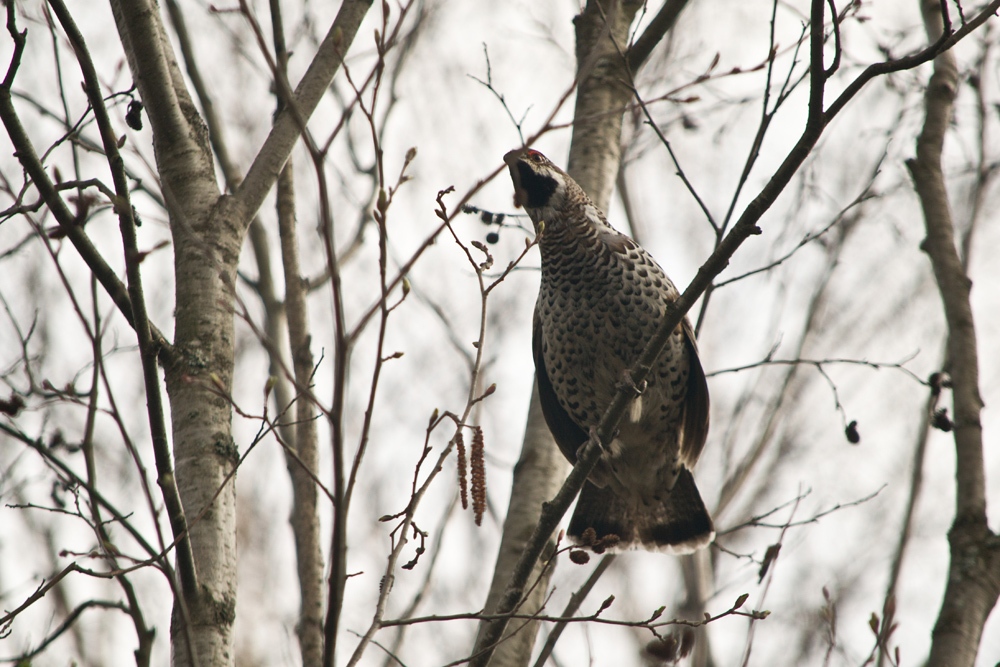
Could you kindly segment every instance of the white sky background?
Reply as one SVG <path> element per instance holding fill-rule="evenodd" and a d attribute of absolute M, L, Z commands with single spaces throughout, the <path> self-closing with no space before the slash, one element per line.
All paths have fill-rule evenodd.
<path fill-rule="evenodd" d="M 718 592 L 707 607 L 718 613 L 749 592 L 746 608 L 769 609 L 772 616 L 756 625 L 750 664 L 822 664 L 826 648 L 817 618 L 826 586 L 837 602 L 837 643 L 830 665 L 861 665 L 874 643 L 867 619 L 879 612 L 909 483 L 912 452 L 927 390 L 900 369 L 826 365 L 847 419 L 858 421 L 862 442 L 850 446 L 829 384 L 814 368 L 800 368 L 776 430 L 776 442 L 747 486 L 717 522 L 720 531 L 809 492 L 794 511 L 796 521 L 883 490 L 876 498 L 789 530 L 769 588 L 757 584 L 757 564 L 718 552 Z M 874 189 L 884 196 L 867 203 L 835 269 L 804 358 L 901 362 L 921 379 L 938 368 L 943 342 L 941 304 L 924 254 L 922 218 L 904 166 L 921 123 L 924 69 L 873 82 L 827 130 L 818 149 L 721 278 L 766 265 L 827 224 L 865 189 L 885 152 Z M 435 193 L 454 184 L 449 206 L 497 167 L 519 136 L 496 98 L 470 76 L 485 78 L 484 43 L 489 50 L 494 85 L 529 134 L 536 130 L 574 79 L 574 3 L 494 2 L 429 2 L 429 17 L 402 71 L 383 141 L 387 179 L 394 182 L 408 147 L 419 151 L 389 212 L 390 257 L 403 262 L 436 226 Z M 432 410 L 461 410 L 468 388 L 468 370 L 452 339 L 469 355 L 478 333 L 479 295 L 474 276 L 455 242 L 443 234 L 410 274 L 414 290 L 390 318 L 385 353 L 406 353 L 384 367 L 369 448 L 351 510 L 348 590 L 343 620 L 342 663 L 369 624 L 388 549 L 388 525 L 376 519 L 403 509 Z M 483 383 L 499 387 L 474 416 L 486 433 L 490 511 L 480 529 L 460 510 L 441 521 L 455 493 L 453 457 L 417 513 L 417 524 L 434 538 L 447 526 L 431 585 L 417 615 L 477 611 L 485 598 L 523 431 L 531 380 L 530 317 L 538 282 L 536 253 L 491 296 Z M 238 664 L 297 665 L 295 552 L 287 520 L 291 496 L 283 457 L 274 439 L 265 439 L 238 473 L 240 574 L 237 626 Z M 773 271 L 729 285 L 713 295 L 700 340 L 702 360 L 708 372 L 758 362 L 777 344 L 774 359 L 788 358 L 798 344 L 806 305 L 825 269 L 825 249 L 814 242 Z M 759 118 L 763 72 L 722 78 L 680 92 L 700 101 L 652 105 L 689 179 L 717 220 L 726 213 Z M 242 17 L 209 13 L 203 2 L 181 3 L 234 158 L 246 169 L 267 133 L 273 107 L 266 67 Z M 905 665 L 924 659 L 946 580 L 955 452 L 950 437 L 935 431 L 928 448 L 924 487 L 900 584 L 895 635 Z M 15 479 L 25 497 L 47 505 L 52 481 L 42 465 L 13 440 L 0 441 L 0 556 L 0 608 L 13 609 L 70 556 L 49 563 L 36 529 L 50 525 L 56 549 L 86 552 L 94 538 L 78 521 L 10 508 Z M 682 289 L 712 248 L 712 232 L 650 129 L 639 127 L 629 148 L 627 178 L 643 242 Z M 719 53 L 718 72 L 755 66 L 767 56 L 770 2 L 694 3 L 639 80 L 645 97 L 654 97 L 694 80 Z M 37 311 L 40 376 L 61 387 L 80 373 L 79 387 L 89 384 L 89 351 L 44 249 L 36 242 L 4 264 L 2 293 L 25 331 Z M 710 507 L 737 459 L 754 444 L 784 370 L 780 367 L 713 376 L 713 428 L 696 476 Z M 994 531 L 1000 494 L 997 430 L 998 269 L 991 252 L 1000 244 L 995 188 L 991 189 L 970 261 L 980 349 L 988 492 Z M 681 596 L 680 570 L 668 556 L 632 552 L 621 557 L 580 611 L 591 614 L 610 593 L 617 597 L 608 618 L 640 619 Z M 866 3 L 867 22 L 845 24 L 843 77 L 831 83 L 829 100 L 886 46 L 898 56 L 924 42 L 916 0 Z M 647 634 L 590 625 L 567 629 L 556 651 L 557 664 L 636 665 Z M 438 666 L 467 654 L 476 628 L 465 621 L 412 626 L 398 655 L 408 667 Z M 342 134 L 326 166 L 339 242 L 349 241 L 370 193 L 370 181 L 355 172 Z M 975 159 L 975 99 L 963 85 L 946 151 L 956 222 L 968 219 L 969 166 Z M 152 469 L 134 339 L 120 316 L 111 325 L 123 350 L 110 363 L 131 433 Z M 76 1 L 73 8 L 109 91 L 130 86 L 108 8 Z M 778 113 L 736 209 L 737 217 L 796 140 L 804 121 L 805 87 Z M 50 43 L 38 3 L 25 3 L 30 42 L 15 86 L 58 109 Z M 149 517 L 114 424 L 99 421 L 101 476 L 109 491 L 148 530 Z M 90 611 L 79 624 L 94 664 L 129 664 L 135 636 L 120 613 Z M 337 9 L 325 2 L 285 10 L 293 81 L 300 76 Z M 268 361 L 250 328 L 239 323 L 234 398 L 247 412 L 260 413 Z M 344 269 L 345 307 L 352 323 L 378 299 L 376 232 L 369 226 L 365 246 Z M 316 226 L 316 177 L 301 150 L 295 154 L 303 270 L 320 274 L 324 260 Z M 143 263 L 151 320 L 169 332 L 173 299 L 170 250 L 164 248 Z M 333 370 L 329 287 L 310 298 L 314 356 L 327 353 L 316 375 L 317 394 L 329 400 Z M 375 327 L 355 350 L 346 425 L 355 444 L 368 395 Z M 170 602 L 161 577 L 136 574 L 149 624 L 157 626 L 156 664 L 166 664 Z M 84 411 L 35 400 L 18 423 L 29 432 L 80 434 Z M 739 665 L 747 636 L 746 619 L 727 618 L 710 626 L 716 664 Z M 55 623 L 45 602 L 17 619 L 0 658 L 38 642 Z M 777 83 L 784 80 L 807 2 L 779 6 Z M 397 618 L 422 584 L 433 559 L 428 552 L 414 571 L 398 571 L 386 618 Z M 349 54 L 350 72 L 360 82 L 374 62 L 371 36 L 380 15 L 375 6 Z M 760 559 L 779 531 L 759 527 L 719 539 L 728 549 Z M 164 213 L 138 194 L 141 249 L 169 239 Z M 548 611 L 557 614 L 593 566 L 558 566 Z M 86 228 L 113 266 L 122 267 L 115 220 L 104 210 Z M 126 129 L 121 106 L 116 128 L 127 136 L 128 165 L 142 174 L 153 161 L 148 132 Z M 503 173 L 472 199 L 475 206 L 512 214 L 510 181 Z M 15 102 L 38 148 L 47 147 L 63 130 L 22 102 Z M 524 248 L 525 232 L 507 227 L 491 251 L 501 268 Z M 89 308 L 89 277 L 67 244 L 60 255 L 77 294 Z M 77 67 L 63 42 L 63 67 L 73 116 L 84 111 Z M 978 665 L 1000 662 L 1000 624 L 995 613 L 984 633 Z M 70 578 L 73 601 L 121 595 L 110 585 Z M 357 113 L 348 128 L 362 165 L 372 163 L 369 131 Z M 9 319 L 0 322 L 0 368 L 15 364 L 20 355 Z M 309 125 L 323 141 L 341 115 L 328 96 Z M 565 165 L 569 129 L 545 135 L 535 146 Z M 454 227 L 463 240 L 483 240 L 488 229 L 473 216 L 460 216 Z M 23 218 L 0 225 L 0 253 L 29 233 Z M 0 171 L 18 187 L 21 177 L 5 134 L 0 139 Z M 62 666 L 73 656 L 69 640 L 60 640 L 35 663 Z M 235 437 L 243 453 L 258 424 L 236 419 Z M 963 71 L 973 66 L 979 44 L 971 39 L 956 51 Z M 272 198 L 261 211 L 279 267 Z M 995 62 L 982 84 L 992 104 L 1000 89 Z M 260 325 L 260 303 L 245 283 L 239 293 Z M 86 172 L 108 180 L 107 167 L 85 155 Z M 610 222 L 625 229 L 624 209 L 616 196 Z M 71 174 L 65 146 L 48 161 Z M 453 431 L 442 427 L 432 437 L 436 455 Z M 383 664 L 384 653 L 372 645 L 362 664 Z M 240 269 L 251 278 L 258 272 L 248 249 Z M 11 47 L 7 36 L 0 40 L 0 59 L 6 68 Z M 345 99 L 352 95 L 341 73 L 334 84 Z M 329 449 L 324 447 L 323 479 L 330 480 Z M 385 87 L 375 110 L 380 119 L 389 93 Z M 258 18 L 267 25 L 267 3 L 257 2 Z M 23 389 L 25 378 L 14 373 L 8 383 Z M 426 303 L 438 305 L 452 332 Z M 571 119 L 572 98 L 557 119 Z M 682 114 L 697 126 L 683 129 Z"/>

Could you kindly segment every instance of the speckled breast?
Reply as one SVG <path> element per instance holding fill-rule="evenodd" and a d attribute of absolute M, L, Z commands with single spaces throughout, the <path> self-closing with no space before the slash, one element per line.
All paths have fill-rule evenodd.
<path fill-rule="evenodd" d="M 597 425 L 626 369 L 633 364 L 654 332 L 668 300 L 676 298 L 677 290 L 649 254 L 622 235 L 614 239 L 620 251 L 592 236 L 584 239 L 550 239 L 543 247 L 542 281 L 536 308 L 542 327 L 542 353 L 548 375 L 561 405 L 584 430 Z M 689 364 L 682 331 L 678 327 L 651 374 L 642 399 L 641 417 L 633 423 L 627 414 L 620 428 L 623 440 L 644 439 L 676 439 L 677 425 L 684 397 Z"/>

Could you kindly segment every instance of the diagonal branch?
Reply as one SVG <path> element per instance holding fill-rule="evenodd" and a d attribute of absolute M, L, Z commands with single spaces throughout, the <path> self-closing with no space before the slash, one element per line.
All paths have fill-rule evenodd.
<path fill-rule="evenodd" d="M 132 306 L 127 289 L 94 245 L 59 194 L 60 189 L 49 178 L 13 105 L 11 88 L 18 68 L 20 55 L 25 39 L 25 32 L 18 33 L 14 22 L 15 12 L 12 8 L 8 10 L 7 28 L 15 42 L 15 53 L 4 81 L 0 88 L 0 117 L 15 149 L 15 154 L 40 196 L 80 255 L 130 325 L 134 326 Z M 156 328 L 151 326 L 151 332 L 162 355 L 172 356 L 173 352 L 165 337 Z"/>
<path fill-rule="evenodd" d="M 286 106 L 278 115 L 266 140 L 254 160 L 243 181 L 234 193 L 238 206 L 250 214 L 257 211 L 279 175 L 302 131 L 296 117 L 299 113 L 305 120 L 310 117 L 342 64 L 342 57 L 352 42 L 362 21 L 371 5 L 373 0 L 345 0 L 312 62 L 294 92 L 294 101 Z"/>
<path fill-rule="evenodd" d="M 134 326 L 132 307 L 127 289 L 94 245 L 60 195 L 57 188 L 49 178 L 13 106 L 10 87 L 0 86 L 0 117 L 6 129 L 18 159 L 33 184 L 65 234 L 130 325 Z M 172 348 L 159 330 L 151 326 L 151 331 L 161 352 L 169 359 L 173 353 Z"/>
<path fill-rule="evenodd" d="M 674 27 L 683 9 L 687 6 L 688 0 L 666 0 L 663 5 L 640 36 L 635 41 L 628 50 L 627 57 L 628 70 L 633 73 L 637 72 L 650 56 L 653 50 L 667 33 Z"/>

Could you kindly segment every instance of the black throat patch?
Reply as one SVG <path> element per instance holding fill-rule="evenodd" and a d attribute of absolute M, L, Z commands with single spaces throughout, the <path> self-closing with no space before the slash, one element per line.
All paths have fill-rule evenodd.
<path fill-rule="evenodd" d="M 522 204 L 528 208 L 542 208 L 546 205 L 558 186 L 556 180 L 550 176 L 537 174 L 527 165 L 522 162 L 518 162 L 517 167 L 521 186 L 527 196 L 527 201 Z"/>

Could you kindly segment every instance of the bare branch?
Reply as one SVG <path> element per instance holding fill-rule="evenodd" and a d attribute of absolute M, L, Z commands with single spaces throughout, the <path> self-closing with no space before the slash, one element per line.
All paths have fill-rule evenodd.
<path fill-rule="evenodd" d="M 637 72 L 647 60 L 655 47 L 662 39 L 675 25 L 681 13 L 687 4 L 687 0 L 666 0 L 660 9 L 643 32 L 634 42 L 628 50 L 627 62 L 629 71 L 633 73 Z"/>
<path fill-rule="evenodd" d="M 948 330 L 947 353 L 955 414 L 954 435 L 956 458 L 955 520 L 949 535 L 951 561 L 947 586 L 939 617 L 934 628 L 928 665 L 970 666 L 974 665 L 983 627 L 1000 594 L 1000 542 L 987 524 L 981 412 L 983 406 L 979 391 L 979 363 L 976 332 L 970 300 L 971 284 L 959 256 L 943 172 L 941 156 L 958 86 L 958 67 L 953 53 L 945 52 L 935 58 L 934 69 L 925 94 L 926 114 L 923 128 L 917 140 L 916 157 L 907 162 L 923 210 L 927 236 L 921 247 L 928 254 L 940 293 Z M 929 39 L 940 41 L 949 37 L 949 28 L 946 2 L 923 0 L 920 5 Z"/>
<path fill-rule="evenodd" d="M 267 139 L 254 160 L 243 181 L 234 193 L 239 208 L 250 214 L 257 211 L 279 175 L 301 133 L 301 128 L 295 118 L 296 112 L 306 119 L 310 117 L 342 64 L 342 56 L 353 41 L 357 31 L 372 4 L 372 0 L 345 0 L 312 62 L 295 90 L 294 102 L 288 105 L 278 116 Z"/>

